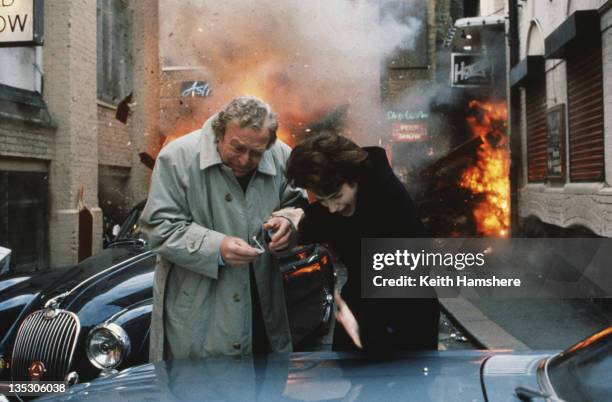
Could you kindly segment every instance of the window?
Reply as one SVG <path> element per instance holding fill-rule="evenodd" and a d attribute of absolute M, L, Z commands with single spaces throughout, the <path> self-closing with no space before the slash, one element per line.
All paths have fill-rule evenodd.
<path fill-rule="evenodd" d="M 480 4 L 479 0 L 464 0 L 464 16 L 467 17 L 475 17 L 480 15 L 480 9 L 479 11 Z"/>
<path fill-rule="evenodd" d="M 41 92 L 42 56 L 41 48 L 35 47 L 12 47 L 7 48 L 0 48 L 0 60 L 3 60 L 0 64 L 0 84 L 25 90 L 35 92 Z"/>
<path fill-rule="evenodd" d="M 132 62 L 131 51 L 130 14 L 126 0 L 97 0 L 97 94 L 99 100 L 116 105 L 132 91 L 132 83 L 131 70 Z"/>
<path fill-rule="evenodd" d="M 11 266 L 15 269 L 22 271 L 29 271 L 40 270 L 48 267 L 48 237 L 47 233 L 48 223 L 48 210 L 49 206 L 47 173 L 41 172 L 0 171 L 0 245 L 12 249 Z"/>

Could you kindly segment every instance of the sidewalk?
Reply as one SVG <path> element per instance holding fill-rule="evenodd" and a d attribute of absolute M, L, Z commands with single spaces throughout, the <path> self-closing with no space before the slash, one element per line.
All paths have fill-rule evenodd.
<path fill-rule="evenodd" d="M 478 346 L 488 349 L 538 350 L 551 349 L 565 349 L 586 337 L 602 329 L 612 325 L 612 314 L 604 310 L 589 300 L 565 299 L 468 299 L 460 297 L 456 298 L 440 299 L 441 305 L 451 320 Z"/>

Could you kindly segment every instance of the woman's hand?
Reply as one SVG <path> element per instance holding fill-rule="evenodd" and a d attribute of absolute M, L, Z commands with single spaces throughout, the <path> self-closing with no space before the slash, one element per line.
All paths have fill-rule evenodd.
<path fill-rule="evenodd" d="M 289 246 L 292 229 L 292 224 L 290 220 L 286 218 L 278 216 L 274 216 L 262 225 L 264 230 L 269 230 L 271 229 L 274 233 L 268 245 L 269 251 L 277 251 L 285 249 Z"/>
<path fill-rule="evenodd" d="M 336 315 L 336 319 L 343 327 L 354 343 L 359 349 L 363 349 L 360 337 L 359 330 L 359 326 L 353 314 L 348 306 L 336 290 L 334 293 L 334 298 L 338 308 Z"/>

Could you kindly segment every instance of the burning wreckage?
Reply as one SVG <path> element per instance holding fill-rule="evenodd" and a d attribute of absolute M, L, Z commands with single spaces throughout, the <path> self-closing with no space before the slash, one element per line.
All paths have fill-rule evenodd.
<path fill-rule="evenodd" d="M 507 111 L 505 102 L 495 103 L 485 103 L 474 100 L 469 103 L 467 120 L 473 136 L 421 171 L 420 176 L 426 184 L 422 212 L 427 224 L 434 233 L 453 237 L 463 235 L 481 235 L 499 237 L 509 236 L 510 218 L 510 183 L 509 178 L 510 160 L 506 130 Z"/>

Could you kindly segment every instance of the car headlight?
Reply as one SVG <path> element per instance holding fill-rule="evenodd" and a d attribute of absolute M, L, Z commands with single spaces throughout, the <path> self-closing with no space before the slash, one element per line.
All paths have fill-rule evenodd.
<path fill-rule="evenodd" d="M 92 329 L 89 333 L 87 340 L 87 355 L 91 363 L 96 367 L 100 369 L 112 369 L 118 366 L 130 352 L 130 342 L 129 337 L 122 327 L 113 323 L 101 324 Z"/>

